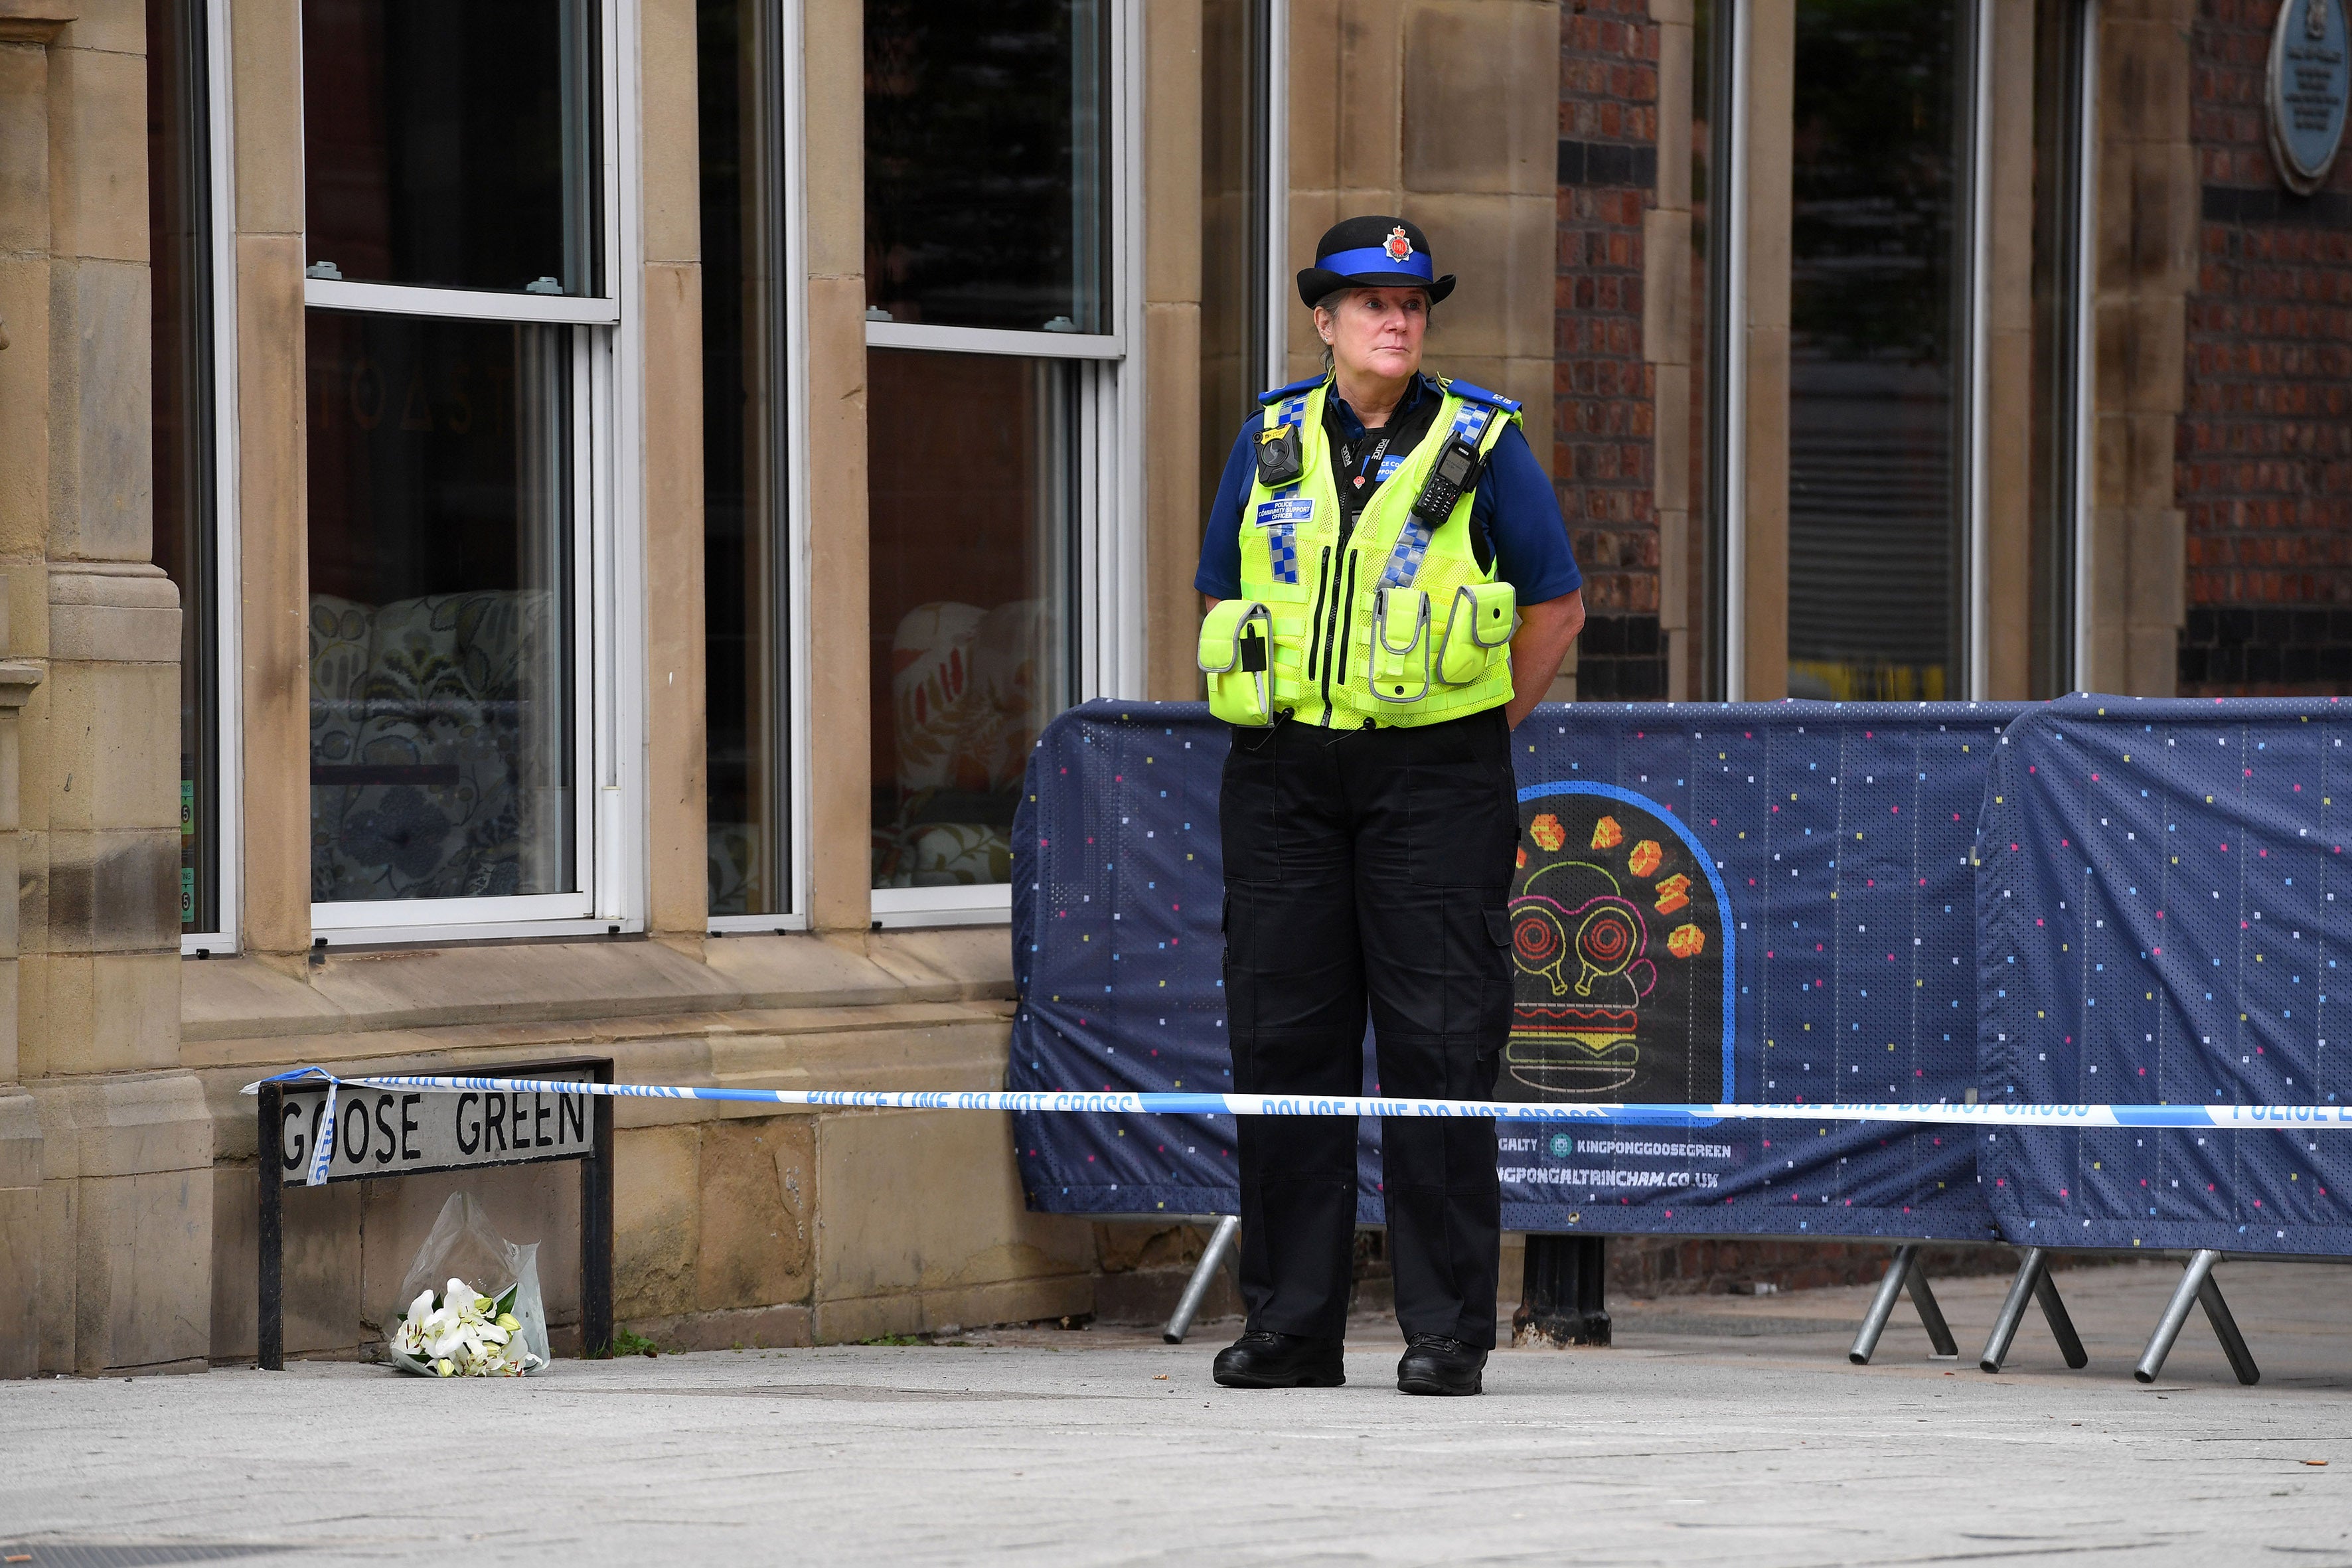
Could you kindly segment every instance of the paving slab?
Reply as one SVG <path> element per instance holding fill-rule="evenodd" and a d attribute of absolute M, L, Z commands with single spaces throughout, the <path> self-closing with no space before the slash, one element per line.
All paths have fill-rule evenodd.
<path fill-rule="evenodd" d="M 523 1382 L 432 1383 L 356 1363 L 299 1363 L 282 1374 L 227 1368 L 189 1377 L 0 1383 L 0 1556 L 29 1555 L 31 1568 L 209 1560 L 331 1563 L 735 1563 L 1808 1564 L 2002 1563 L 2090 1554 L 2154 1563 L 2352 1564 L 2352 1276 L 2330 1267 L 2226 1264 L 2220 1275 L 2265 1372 L 2258 1387 L 2236 1385 L 2200 1318 L 2155 1386 L 2136 1385 L 2128 1371 L 2179 1270 L 2165 1263 L 2059 1275 L 2093 1362 L 2069 1372 L 2036 1319 L 1998 1378 L 1973 1364 L 2006 1282 L 1970 1279 L 1939 1288 L 1964 1360 L 1936 1363 L 1906 1303 L 1871 1367 L 1844 1359 L 1867 1290 L 1619 1303 L 1615 1348 L 1497 1352 L 1480 1399 L 1412 1399 L 1393 1390 L 1394 1325 L 1356 1323 L 1344 1389 L 1248 1393 L 1216 1388 L 1208 1362 L 1233 1325 L 1209 1324 L 1179 1348 L 1143 1330 L 998 1330 L 944 1343 L 571 1361 Z"/>

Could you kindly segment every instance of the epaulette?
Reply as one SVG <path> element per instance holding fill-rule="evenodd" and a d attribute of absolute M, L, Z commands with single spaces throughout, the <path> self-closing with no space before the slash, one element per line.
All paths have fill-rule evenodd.
<path fill-rule="evenodd" d="M 1459 379 L 1454 379 L 1442 383 L 1449 393 L 1466 401 L 1485 405 L 1507 414 L 1519 412 L 1522 405 L 1519 402 Z"/>
<path fill-rule="evenodd" d="M 1298 393 L 1308 391 L 1320 384 L 1327 378 L 1319 372 L 1312 375 L 1260 394 L 1257 400 L 1261 405 L 1270 405 Z"/>

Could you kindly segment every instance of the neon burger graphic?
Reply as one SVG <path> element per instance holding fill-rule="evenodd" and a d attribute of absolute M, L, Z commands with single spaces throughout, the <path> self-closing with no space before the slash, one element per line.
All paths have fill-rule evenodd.
<path fill-rule="evenodd" d="M 1691 960 L 1706 948 L 1705 933 L 1686 917 L 1665 937 L 1664 953 L 1654 953 L 1649 915 L 1678 917 L 1689 906 L 1690 878 L 1677 871 L 1664 876 L 1666 854 L 1659 839 L 1644 837 L 1629 846 L 1618 818 L 1603 815 L 1591 822 L 1589 846 L 1570 847 L 1570 830 L 1558 815 L 1547 811 L 1529 820 L 1519 862 L 1524 878 L 1507 909 L 1513 962 L 1519 974 L 1505 1060 L 1512 1079 L 1549 1096 L 1597 1095 L 1633 1082 L 1642 1066 L 1638 1043 L 1643 1005 L 1659 985 L 1659 963 Z"/>

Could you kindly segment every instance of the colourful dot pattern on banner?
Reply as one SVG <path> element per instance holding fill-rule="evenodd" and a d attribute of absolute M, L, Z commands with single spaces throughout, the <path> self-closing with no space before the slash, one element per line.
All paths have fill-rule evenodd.
<path fill-rule="evenodd" d="M 1733 1083 L 1694 1082 L 1693 1093 L 1774 1102 L 1959 1100 L 1977 1086 L 1972 841 L 1985 781 L 2013 706 L 1779 704 L 1732 707 L 1593 704 L 1540 710 L 1514 737 L 1520 785 L 1609 786 L 1685 824 L 1725 886 L 1735 942 Z M 1018 992 L 1008 1084 L 1014 1089 L 1230 1089 L 1222 999 L 1222 878 L 1215 810 L 1228 731 L 1200 706 L 1094 702 L 1055 720 L 1034 752 L 1015 838 L 1013 944 Z M 1535 1230 L 1988 1239 L 1994 1234 L 1966 1132 L 1829 1122 L 1724 1125 L 1703 1135 L 1501 1128 L 1507 1226 Z M 1056 1212 L 1138 1214 L 1233 1212 L 1232 1120 L 1222 1117 L 1014 1118 L 1016 1163 L 1032 1206 Z M 1642 1048 L 1717 1064 L 1721 1043 L 1668 1037 L 1675 1017 L 1641 1011 Z M 1663 858 L 1689 852 L 1645 830 L 1662 858 L 1647 874 L 1633 869 L 1643 834 L 1614 848 L 1651 906 L 1673 900 Z M 1379 1219 L 1377 1130 L 1365 1126 L 1360 1215 Z M 1668 963 L 1680 907 L 1656 911 L 1658 963 Z"/>
<path fill-rule="evenodd" d="M 1985 801 L 1977 893 L 1981 931 L 1982 1056 L 1990 1097 L 2030 1102 L 2339 1105 L 2352 1098 L 2352 1008 L 2338 990 L 2352 975 L 2352 706 L 2335 699 L 2162 700 L 2087 696 L 2051 703 L 2012 727 Z M 2288 1129 L 2273 1132 L 2032 1130 L 1984 1134 L 1979 1157 L 1989 1200 L 2010 1238 L 2023 1244 L 2352 1255 L 2352 1145 Z"/>
<path fill-rule="evenodd" d="M 1095 702 L 1063 714 L 1048 725 L 1033 752 L 1014 826 L 1013 946 L 1017 994 L 1007 1086 L 1015 1089 L 1230 1091 L 1222 979 L 1222 861 L 1216 809 L 1229 731 L 1202 705 Z M 1196 1215 L 1235 1211 L 1233 1118 L 1223 1116 L 1013 1116 L 1015 1163 L 1032 1207 L 1053 1212 Z"/>

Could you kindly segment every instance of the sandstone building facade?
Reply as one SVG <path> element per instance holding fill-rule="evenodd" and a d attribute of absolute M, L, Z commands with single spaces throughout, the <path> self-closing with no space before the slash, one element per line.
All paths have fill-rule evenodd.
<path fill-rule="evenodd" d="M 636 1081 L 793 1087 L 986 1088 L 1002 1080 L 1011 1006 L 1006 837 L 1028 741 L 1052 712 L 1088 695 L 1191 698 L 1200 513 L 1252 393 L 1317 363 L 1287 279 L 1338 216 L 1394 210 L 1420 224 L 1462 286 L 1433 324 L 1432 363 L 1523 399 L 1587 574 L 1591 626 L 1554 695 L 1612 700 L 2330 690 L 2352 674 L 2352 159 L 2296 192 L 2267 144 L 2265 72 L 2283 0 L 1025 0 L 966 15 L 912 0 L 0 0 L 0 853 L 19 890 L 0 931 L 0 1374 L 196 1369 L 256 1354 L 257 1141 L 246 1082 L 290 1065 L 470 1067 L 592 1054 Z M 1182 1236 L 1027 1213 L 1000 1121 L 947 1114 L 777 1116 L 632 1101 L 617 1112 L 615 1293 L 622 1322 L 669 1345 L 796 1344 L 1140 1308 Z M 359 1352 L 455 1177 L 294 1190 L 286 1203 L 289 1352 Z M 577 1183 L 541 1165 L 466 1180 L 542 1257 L 558 1324 L 576 1322 Z"/>

